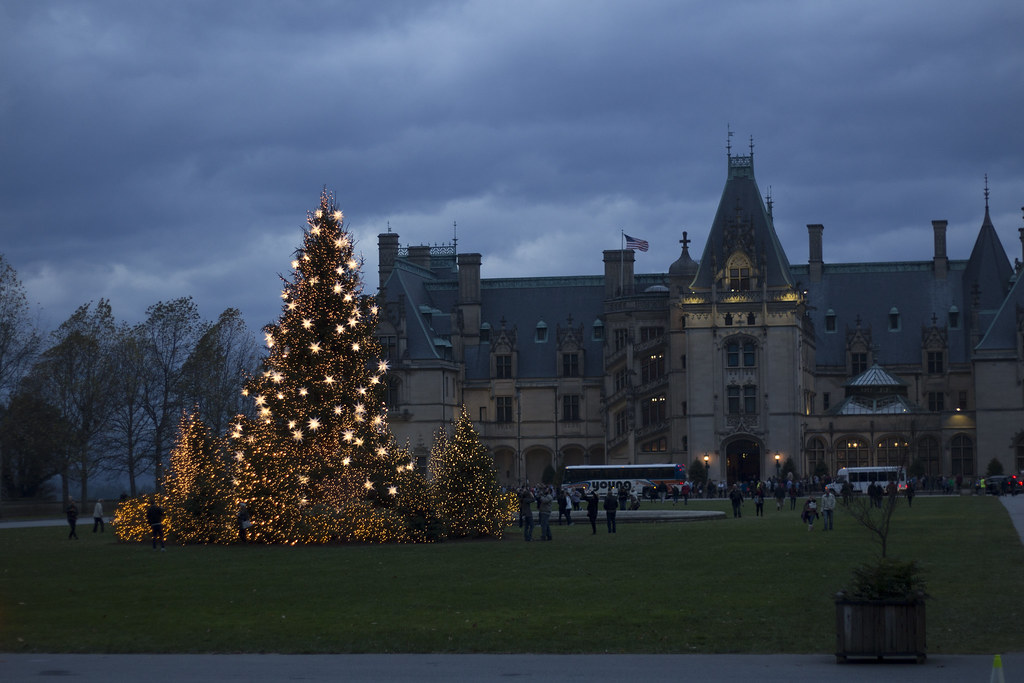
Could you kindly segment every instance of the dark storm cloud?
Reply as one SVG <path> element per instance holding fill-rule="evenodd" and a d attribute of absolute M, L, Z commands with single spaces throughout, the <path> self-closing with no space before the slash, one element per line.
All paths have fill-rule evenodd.
<path fill-rule="evenodd" d="M 376 286 L 376 235 L 392 227 L 405 243 L 441 243 L 458 234 L 459 250 L 483 253 L 485 277 L 598 273 L 603 249 L 618 248 L 621 229 L 652 241 L 652 253 L 637 256 L 639 272 L 664 271 L 678 253 L 681 230 L 702 245 L 725 179 L 726 125 L 734 129 L 733 152 L 746 154 L 753 135 L 758 183 L 772 194 L 779 234 L 792 262 L 806 261 L 806 223 L 825 223 L 825 258 L 829 262 L 931 258 L 931 219 L 949 219 L 949 255 L 966 259 L 983 216 L 983 177 L 989 173 L 993 220 L 1011 257 L 1019 255 L 1017 207 L 1024 203 L 1019 36 L 1024 10 L 1007 2 L 606 2 L 380 2 L 272 3 L 0 2 L 0 116 L 3 162 L 0 190 L 1 249 L 55 325 L 80 303 L 109 296 L 119 317 L 136 320 L 154 302 L 192 294 L 210 320 L 227 306 L 239 307 L 255 327 L 278 315 L 279 273 L 286 270 L 306 215 L 324 184 L 335 191 L 366 258 L 367 288 Z"/>

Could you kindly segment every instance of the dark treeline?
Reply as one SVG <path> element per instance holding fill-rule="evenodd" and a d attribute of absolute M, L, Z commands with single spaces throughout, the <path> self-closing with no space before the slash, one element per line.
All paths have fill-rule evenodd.
<path fill-rule="evenodd" d="M 38 330 L 17 273 L 0 253 L 0 493 L 4 500 L 51 495 L 46 484 L 59 474 L 62 482 L 61 501 L 74 497 L 87 501 L 89 480 L 101 474 L 125 477 L 131 496 L 141 487 L 154 488 L 174 444 L 175 432 L 183 411 L 195 412 L 215 433 L 224 433 L 232 416 L 249 413 L 252 405 L 241 394 L 243 381 L 260 366 L 261 354 L 238 309 L 228 308 L 213 322 L 203 320 L 190 296 L 149 306 L 144 322 L 133 325 L 117 321 L 108 300 L 82 305 L 52 333 Z M 80 488 L 72 492 L 71 481 Z"/>

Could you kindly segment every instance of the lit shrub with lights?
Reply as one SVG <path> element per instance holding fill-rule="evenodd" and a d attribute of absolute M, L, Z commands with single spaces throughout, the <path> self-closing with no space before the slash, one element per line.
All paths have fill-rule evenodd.
<path fill-rule="evenodd" d="M 464 406 L 462 412 L 455 422 L 451 437 L 444 429 L 438 431 L 431 451 L 430 466 L 430 491 L 434 506 L 448 534 L 455 537 L 477 537 L 486 536 L 500 538 L 506 525 L 507 507 L 498 484 L 494 460 L 480 439 Z"/>
<path fill-rule="evenodd" d="M 118 501 L 112 523 L 113 528 L 118 539 L 123 542 L 142 542 L 151 540 L 151 528 L 147 521 L 147 510 L 150 504 L 151 495 L 133 497 Z M 163 526 L 166 537 L 173 526 L 172 521 L 165 516 Z M 158 503 L 163 499 L 156 496 Z"/>
<path fill-rule="evenodd" d="M 196 413 L 182 415 L 175 447 L 171 452 L 170 465 L 164 484 L 165 494 L 165 524 L 170 524 L 173 531 L 165 530 L 165 535 L 181 543 L 228 543 L 238 538 L 236 504 L 223 448 Z"/>

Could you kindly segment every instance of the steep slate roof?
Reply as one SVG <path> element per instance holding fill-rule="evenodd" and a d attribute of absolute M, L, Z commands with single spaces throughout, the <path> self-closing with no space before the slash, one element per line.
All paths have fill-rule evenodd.
<path fill-rule="evenodd" d="M 1009 294 L 1002 303 L 985 335 L 977 347 L 978 352 L 991 356 L 993 352 L 1003 352 L 1014 358 L 1016 357 L 1018 321 L 1024 308 L 1024 277 L 1018 277 Z"/>
<path fill-rule="evenodd" d="M 594 324 L 603 313 L 604 276 L 575 276 L 577 277 L 481 279 L 481 325 L 489 324 L 492 341 L 503 327 L 507 329 L 517 328 L 518 378 L 557 376 L 559 367 L 558 329 L 570 327 L 578 331 L 582 326 L 581 345 L 583 352 L 582 376 L 601 376 L 603 372 L 603 341 L 594 337 Z M 442 350 L 457 331 L 452 315 L 458 301 L 458 279 L 447 267 L 427 269 L 399 258 L 384 286 L 386 300 L 403 301 L 407 323 L 407 352 L 410 359 L 443 359 Z M 487 379 L 490 375 L 490 343 L 465 348 L 466 379 Z M 636 276 L 637 287 L 645 287 L 663 284 L 664 276 Z M 536 342 L 536 328 L 542 322 L 547 328 L 546 341 Z M 667 306 L 667 291 L 645 295 L 665 297 Z"/>
<path fill-rule="evenodd" d="M 748 228 L 752 233 L 752 240 L 754 268 L 763 269 L 768 287 L 792 286 L 790 264 L 776 234 L 771 217 L 764 204 L 754 176 L 753 156 L 739 157 L 730 155 L 727 181 L 692 285 L 693 289 L 711 289 L 714 283 L 715 271 L 724 268 L 726 259 L 730 256 L 730 237 Z"/>
<path fill-rule="evenodd" d="M 959 311 L 967 310 L 962 298 L 961 277 L 965 262 L 950 261 L 946 279 L 934 278 L 932 262 L 908 262 L 851 264 L 825 264 L 820 282 L 810 283 L 807 266 L 793 267 L 793 277 L 807 293 L 808 311 L 816 330 L 816 364 L 830 366 L 844 366 L 846 362 L 847 331 L 871 329 L 872 344 L 877 345 L 876 359 L 883 364 L 919 364 L 921 356 L 922 330 L 935 324 L 941 328 L 947 324 L 949 311 L 955 305 Z M 948 342 L 950 362 L 964 362 L 970 359 L 966 316 L 961 315 L 959 329 L 949 330 Z M 894 307 L 901 316 L 898 330 L 890 330 L 889 315 Z M 827 332 L 826 317 L 831 311 L 835 316 L 835 332 Z"/>
<path fill-rule="evenodd" d="M 816 328 L 815 353 L 817 366 L 845 368 L 848 332 L 869 330 L 876 361 L 884 365 L 920 365 L 923 336 L 932 326 L 946 330 L 949 363 L 970 362 L 972 326 L 977 319 L 979 334 L 984 334 L 977 350 L 986 352 L 1015 350 L 1018 309 L 1024 310 L 1024 287 L 1018 279 L 1007 297 L 1004 292 L 1015 277 L 987 210 L 969 260 L 949 260 L 945 278 L 936 277 L 933 261 L 823 264 L 820 282 L 810 282 L 808 264 L 789 265 L 754 179 L 752 157 L 729 157 L 729 174 L 700 262 L 693 261 L 685 243 L 680 256 L 664 274 L 634 275 L 635 291 L 666 299 L 679 293 L 662 291 L 670 280 L 690 282 L 695 289 L 711 289 L 717 269 L 724 268 L 728 245 L 736 243 L 736 227 L 751 234 L 757 268 L 764 268 L 768 286 L 791 286 L 806 292 L 807 313 Z M 605 293 L 603 276 L 481 279 L 481 323 L 490 326 L 492 340 L 504 326 L 517 329 L 518 378 L 549 377 L 558 375 L 558 328 L 583 326 L 583 376 L 602 376 L 602 340 L 594 338 L 594 323 L 602 317 Z M 415 359 L 441 359 L 446 337 L 457 332 L 452 316 L 458 299 L 458 278 L 453 258 L 441 258 L 428 269 L 399 257 L 385 287 L 388 301 L 404 300 L 408 325 L 408 355 Z M 490 371 L 490 343 L 465 349 L 466 379 L 487 379 Z M 536 342 L 536 327 L 541 322 L 548 327 L 547 341 Z M 901 317 L 898 329 L 890 330 L 889 313 L 895 308 Z M 826 315 L 835 315 L 835 332 L 826 331 Z M 948 328 L 951 309 L 958 311 L 958 324 Z M 979 290 L 975 306 L 974 282 Z"/>
<path fill-rule="evenodd" d="M 1009 289 L 1009 285 L 1013 270 L 1002 244 L 991 221 L 988 207 L 986 202 L 984 219 L 963 275 L 963 301 L 973 304 L 977 295 L 977 309 L 982 329 L 986 329 L 991 322 L 997 309 L 1001 306 Z"/>
<path fill-rule="evenodd" d="M 581 376 L 603 376 L 603 341 L 594 337 L 593 323 L 602 315 L 604 295 L 604 276 L 577 276 L 557 278 L 481 279 L 481 324 L 490 324 L 492 341 L 505 325 L 505 329 L 517 328 L 518 378 L 550 377 L 559 375 L 561 361 L 557 337 L 559 327 L 577 330 L 582 326 L 581 345 L 584 353 Z M 466 348 L 466 379 L 485 379 L 489 377 L 490 343 Z M 547 327 L 546 341 L 537 342 L 537 327 L 541 322 Z"/>
<path fill-rule="evenodd" d="M 986 205 L 984 218 L 969 260 L 949 261 L 946 278 L 935 278 L 933 261 L 850 264 L 824 264 L 821 282 L 810 283 L 808 266 L 793 266 L 793 276 L 807 292 L 809 312 L 816 329 L 816 361 L 818 365 L 845 366 L 846 330 L 871 329 L 872 342 L 877 348 L 877 360 L 884 364 L 919 364 L 923 330 L 934 325 L 942 328 L 948 324 L 950 310 L 955 308 L 959 315 L 959 326 L 948 330 L 949 362 L 961 363 L 970 361 L 972 324 L 976 313 L 979 332 L 983 334 L 992 325 L 1013 275 L 1013 270 L 993 225 Z M 888 315 L 894 306 L 902 319 L 898 330 L 890 330 Z M 835 332 L 827 332 L 825 318 L 831 310 L 836 316 Z M 973 295 L 974 283 L 979 285 L 978 301 Z"/>

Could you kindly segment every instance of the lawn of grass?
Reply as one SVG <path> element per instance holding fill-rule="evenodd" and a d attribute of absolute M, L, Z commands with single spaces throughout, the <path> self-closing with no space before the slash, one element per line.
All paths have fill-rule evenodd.
<path fill-rule="evenodd" d="M 600 523 L 595 537 L 586 523 L 553 528 L 554 541 L 525 543 L 515 527 L 501 540 L 447 542 L 431 545 L 291 547 L 243 546 L 169 546 L 165 554 L 80 528 L 81 541 L 66 541 L 66 528 L 0 529 L 0 652 L 269 652 L 292 653 L 440 652 L 655 653 L 831 653 L 835 646 L 834 593 L 845 584 L 854 566 L 878 553 L 876 543 L 839 510 L 833 533 L 808 532 L 795 511 L 777 512 L 769 501 L 765 518 L 756 518 L 749 503 L 742 519 L 684 523 L 619 524 L 618 534 L 609 535 Z M 926 568 L 929 587 L 927 641 L 931 653 L 982 653 L 1024 650 L 1021 599 L 1024 594 L 1024 549 L 1003 506 L 993 497 L 917 498 L 912 509 L 899 508 L 890 539 L 890 556 L 918 561 Z M 724 501 L 699 501 L 689 507 L 725 509 Z"/>

